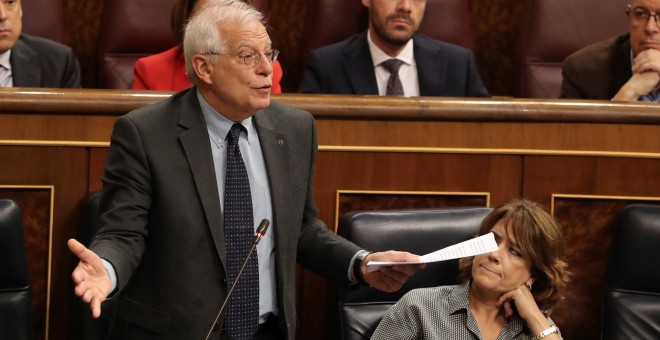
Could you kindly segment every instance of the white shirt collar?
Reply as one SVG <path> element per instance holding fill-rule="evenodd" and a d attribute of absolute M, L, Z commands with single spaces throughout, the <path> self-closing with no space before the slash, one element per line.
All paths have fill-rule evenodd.
<path fill-rule="evenodd" d="M 214 143 L 221 144 L 226 138 L 229 131 L 234 123 L 234 122 L 223 116 L 210 106 L 197 89 L 197 95 L 207 126 L 210 136 Z M 256 134 L 256 129 L 254 126 L 252 116 L 240 122 L 246 129 L 247 133 L 247 139 L 249 144 L 256 142 L 258 142 Z"/>
<path fill-rule="evenodd" d="M 11 49 L 10 49 L 5 52 L 0 54 L 0 65 L 9 70 L 11 70 L 10 58 L 11 54 Z"/>
<path fill-rule="evenodd" d="M 374 66 L 378 66 L 383 62 L 387 60 L 392 58 L 375 45 L 370 35 L 371 30 L 368 30 L 367 35 L 368 43 L 372 58 L 373 64 Z M 413 38 L 411 38 L 406 44 L 402 51 L 395 58 L 400 60 L 409 65 L 416 65 L 415 63 L 413 45 Z"/>

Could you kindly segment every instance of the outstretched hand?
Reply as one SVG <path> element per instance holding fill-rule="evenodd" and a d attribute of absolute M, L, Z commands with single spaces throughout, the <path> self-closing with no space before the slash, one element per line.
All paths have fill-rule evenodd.
<path fill-rule="evenodd" d="M 396 291 L 402 287 L 410 276 L 411 276 L 420 268 L 424 268 L 426 264 L 411 264 L 390 266 L 382 267 L 378 270 L 370 272 L 367 269 L 367 263 L 370 261 L 387 262 L 419 262 L 419 256 L 406 252 L 390 251 L 369 254 L 362 263 L 361 269 L 365 282 L 371 286 L 382 291 L 388 292 L 392 292 Z"/>
<path fill-rule="evenodd" d="M 89 304 L 94 318 L 98 318 L 101 314 L 101 304 L 111 292 L 112 286 L 110 277 L 100 257 L 75 239 L 70 239 L 67 244 L 72 253 L 80 259 L 79 263 L 72 273 L 72 278 L 75 285 L 75 294 L 81 298 L 84 302 Z"/>

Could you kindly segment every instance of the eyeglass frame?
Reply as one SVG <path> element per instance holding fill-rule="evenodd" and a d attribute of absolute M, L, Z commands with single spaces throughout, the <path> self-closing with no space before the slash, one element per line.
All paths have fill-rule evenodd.
<path fill-rule="evenodd" d="M 637 24 L 641 24 L 641 22 L 636 22 L 636 20 L 643 19 L 645 26 L 652 16 L 656 24 L 656 26 L 660 28 L 660 13 L 652 12 L 646 8 L 642 6 L 637 6 L 633 8 L 631 4 L 627 5 L 626 13 L 631 20 Z M 644 11 L 643 15 L 638 19 L 633 11 L 638 9 Z M 645 19 L 643 16 L 647 16 Z"/>
<path fill-rule="evenodd" d="M 270 49 L 266 51 L 261 52 L 254 50 L 250 53 L 244 52 L 240 52 L 236 54 L 230 54 L 214 52 L 205 52 L 200 54 L 204 55 L 225 56 L 233 56 L 243 60 L 243 62 L 248 69 L 254 68 L 258 65 L 264 55 L 271 64 L 276 61 L 279 55 L 280 51 L 276 49 Z M 247 62 L 252 59 L 250 58 L 254 58 L 253 65 L 251 65 Z M 270 59 L 266 53 L 272 53 L 272 57 Z"/>

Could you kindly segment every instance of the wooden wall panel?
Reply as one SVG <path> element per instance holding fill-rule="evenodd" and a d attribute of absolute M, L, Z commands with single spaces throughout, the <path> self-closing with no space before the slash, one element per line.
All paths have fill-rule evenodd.
<path fill-rule="evenodd" d="M 33 333 L 35 339 L 44 339 L 47 332 L 47 317 L 49 302 L 49 272 L 51 223 L 52 201 L 52 187 L 38 186 L 6 186 L 0 185 L 0 198 L 13 200 L 18 204 L 22 212 L 26 254 L 28 265 L 28 272 L 32 294 L 32 311 Z"/>
<path fill-rule="evenodd" d="M 567 339 L 598 339 L 600 335 L 602 309 L 601 305 L 610 255 L 615 233 L 614 223 L 619 211 L 627 205 L 635 203 L 648 203 L 660 205 L 660 197 L 650 198 L 629 198 L 617 196 L 582 196 L 568 197 L 559 195 L 553 199 L 554 215 L 562 227 L 566 241 L 567 256 L 570 269 L 574 274 L 566 292 L 564 301 L 558 305 L 552 316 L 562 331 L 562 336 Z"/>
<path fill-rule="evenodd" d="M 53 205 L 53 228 L 50 232 L 50 239 L 44 239 L 41 228 L 32 236 L 28 236 L 27 240 L 33 241 L 38 244 L 28 250 L 32 262 L 37 261 L 37 267 L 30 269 L 32 283 L 36 293 L 37 303 L 44 303 L 42 288 L 47 289 L 46 293 L 50 295 L 50 308 L 47 338 L 54 339 L 69 339 L 71 323 L 71 304 L 73 297 L 73 287 L 70 278 L 73 260 L 65 244 L 68 239 L 76 236 L 77 228 L 80 224 L 80 215 L 79 203 L 87 192 L 87 173 L 89 160 L 85 149 L 78 148 L 24 146 L 0 146 L 0 158 L 2 162 L 0 169 L 0 186 L 52 186 L 54 194 Z M 36 201 L 37 197 L 29 197 L 27 214 L 23 218 L 29 221 L 33 219 L 41 220 L 43 216 L 50 216 L 51 203 Z M 40 267 L 46 258 L 50 266 L 46 273 Z M 44 336 L 41 327 L 36 329 L 36 335 Z M 44 319 L 37 314 L 37 321 Z M 47 273 L 51 275 L 49 282 Z M 51 247 L 47 242 L 53 243 Z"/>
<path fill-rule="evenodd" d="M 478 69 L 485 85 L 491 95 L 506 96 L 512 96 L 514 84 L 514 55 L 520 22 L 525 4 L 530 0 L 469 0 L 471 8 L 471 20 L 475 41 L 475 47 L 474 51 Z"/>
<path fill-rule="evenodd" d="M 660 158 L 648 159 L 613 157 L 527 156 L 524 163 L 523 196 L 539 202 L 547 207 L 551 207 L 551 199 L 553 194 L 624 196 L 655 197 L 660 196 Z"/>
<path fill-rule="evenodd" d="M 522 171 L 522 160 L 519 156 L 426 154 L 397 152 L 342 152 L 320 151 L 316 161 L 315 195 L 320 216 L 324 221 L 332 222 L 337 208 L 336 195 L 338 190 L 380 191 L 469 192 L 482 192 L 490 194 L 491 204 L 498 204 L 521 195 L 520 178 Z"/>
<path fill-rule="evenodd" d="M 271 27 L 270 34 L 273 41 L 273 46 L 281 51 L 279 59 L 284 72 L 281 84 L 284 92 L 295 92 L 297 89 L 302 76 L 304 62 L 302 54 L 302 46 L 305 29 L 307 9 L 309 0 L 279 0 L 275 1 L 271 1 L 271 14 L 269 21 Z"/>
<path fill-rule="evenodd" d="M 347 152 L 319 151 L 316 162 L 316 177 L 314 182 L 315 198 L 319 211 L 319 218 L 327 223 L 331 229 L 336 217 L 335 213 L 338 209 L 337 190 L 369 191 L 474 192 L 489 193 L 492 204 L 498 204 L 520 195 L 520 177 L 522 173 L 522 159 L 517 156 L 475 155 L 457 155 L 391 152 Z M 323 339 L 336 339 L 338 335 L 338 325 L 335 289 L 322 278 L 306 270 L 299 270 L 298 292 L 302 294 L 302 299 L 298 302 L 300 325 L 299 339 L 319 338 L 321 333 Z M 411 208 L 429 207 L 428 202 L 416 201 L 419 205 L 405 205 Z M 378 204 L 390 204 L 381 200 Z M 453 206 L 459 203 L 444 203 Z M 403 195 L 397 195 L 402 200 Z"/>
<path fill-rule="evenodd" d="M 90 88 L 97 87 L 98 79 L 98 43 L 100 19 L 104 2 L 113 0 L 62 0 L 65 10 L 65 21 L 69 35 L 71 38 L 71 45 L 77 55 L 81 68 L 81 80 L 83 87 Z M 48 15 L 48 13 L 43 13 L 43 15 Z"/>
<path fill-rule="evenodd" d="M 523 195 L 552 208 L 565 233 L 569 266 L 574 275 L 569 285 L 565 301 L 559 305 L 553 317 L 558 323 L 565 337 L 571 339 L 598 338 L 600 331 L 600 306 L 611 245 L 614 237 L 613 223 L 620 209 L 628 204 L 649 200 L 660 202 L 660 159 L 632 159 L 612 157 L 593 157 L 527 156 L 524 163 Z"/>
<path fill-rule="evenodd" d="M 320 218 L 332 229 L 337 212 L 354 207 L 399 206 L 413 207 L 446 204 L 423 195 L 411 201 L 406 192 L 442 193 L 449 192 L 489 193 L 491 207 L 522 195 L 549 207 L 555 202 L 556 214 L 570 234 L 569 254 L 574 259 L 575 287 L 564 305 L 598 306 L 600 281 L 579 280 L 585 276 L 602 277 L 604 261 L 581 262 L 593 239 L 584 236 L 585 227 L 604 240 L 612 236 L 609 224 L 623 202 L 645 197 L 660 197 L 660 106 L 645 103 L 579 102 L 567 101 L 422 99 L 281 95 L 278 100 L 312 112 L 317 119 L 320 148 L 316 159 L 315 196 Z M 100 189 L 100 179 L 112 124 L 117 115 L 167 97 L 163 94 L 124 91 L 33 91 L 2 89 L 0 95 L 0 131 L 0 185 L 37 185 L 54 187 L 51 268 L 51 304 L 49 338 L 70 339 L 72 326 L 70 273 L 75 263 L 66 246 L 66 240 L 77 234 L 81 214 L 80 205 L 88 191 Z M 298 268 L 297 293 L 301 324 L 299 338 L 335 338 L 337 331 L 335 300 L 332 287 L 318 276 Z M 597 315 L 585 320 L 559 309 L 556 315 L 570 334 L 589 336 L 599 333 L 599 328 L 583 334 L 579 328 L 582 322 L 595 322 Z M 338 192 L 398 192 L 404 194 L 397 197 L 357 200 L 339 207 Z M 632 197 L 617 200 L 616 204 L 590 199 L 570 200 L 568 195 Z M 563 195 L 561 200 L 552 200 L 553 195 Z"/>

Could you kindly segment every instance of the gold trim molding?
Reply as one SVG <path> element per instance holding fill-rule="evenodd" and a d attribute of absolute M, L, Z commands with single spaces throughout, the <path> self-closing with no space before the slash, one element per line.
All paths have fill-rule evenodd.
<path fill-rule="evenodd" d="M 5 146 L 34 146 L 57 147 L 109 147 L 110 142 L 104 142 L 82 141 L 55 141 L 33 140 L 0 140 L 0 145 Z"/>
<path fill-rule="evenodd" d="M 660 159 L 660 153 L 636 152 L 603 151 L 587 150 L 563 150 L 541 149 L 517 149 L 495 148 L 454 148 L 428 147 L 358 146 L 320 145 L 318 148 L 319 152 L 363 152 L 392 153 L 409 153 L 464 154 L 507 155 L 550 156 L 573 156 L 596 157 L 629 158 L 656 159 Z M 57 147 L 89 147 L 106 148 L 110 146 L 110 142 L 96 141 L 77 141 L 59 140 L 55 141 L 37 140 L 0 140 L 0 146 L 34 146 Z"/>
<path fill-rule="evenodd" d="M 578 156 L 601 157 L 641 158 L 645 158 L 656 159 L 660 158 L 660 153 L 632 152 L 601 151 L 581 150 L 556 150 L 534 149 L 516 149 L 494 148 L 445 148 L 423 147 L 385 147 L 363 146 L 327 146 L 323 145 L 319 147 L 319 151 L 338 152 L 381 152 L 410 153 L 438 153 L 461 154 L 483 154 L 506 155 L 534 155 L 557 156 Z"/>
<path fill-rule="evenodd" d="M 660 197 L 654 196 L 629 196 L 607 195 L 593 195 L 571 194 L 552 194 L 551 199 L 551 215 L 554 216 L 555 204 L 555 199 L 564 198 L 573 198 L 577 199 L 594 200 L 598 199 L 603 200 L 621 200 L 642 201 L 646 201 L 651 202 L 656 201 L 660 202 Z"/>

